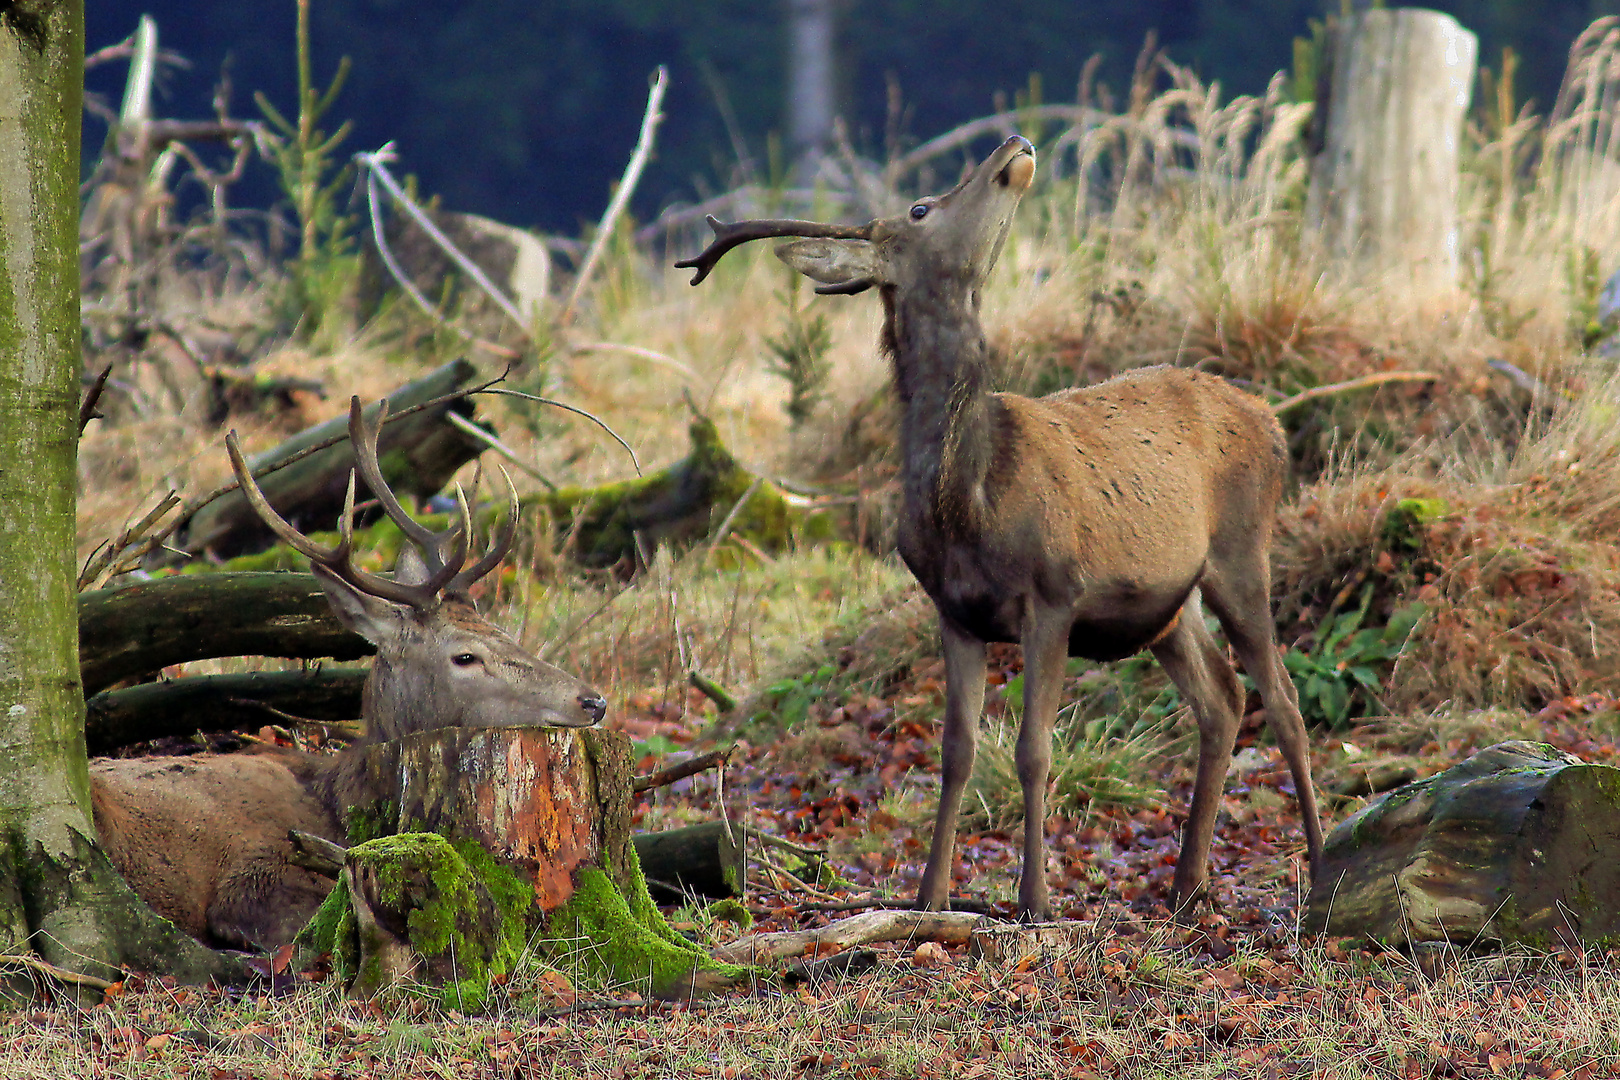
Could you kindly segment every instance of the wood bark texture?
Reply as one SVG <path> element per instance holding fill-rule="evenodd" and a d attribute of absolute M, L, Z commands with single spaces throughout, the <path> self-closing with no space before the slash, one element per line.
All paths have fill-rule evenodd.
<path fill-rule="evenodd" d="M 715 959 L 737 964 L 767 964 L 816 952 L 884 942 L 912 942 L 933 941 L 950 945 L 968 945 L 975 927 L 988 917 L 972 913 L 887 909 L 858 914 L 812 930 L 754 934 L 713 950 Z"/>
<path fill-rule="evenodd" d="M 312 573 L 243 572 L 174 576 L 81 594 L 78 599 L 79 667 L 86 694 L 94 694 L 125 679 L 146 676 L 170 665 L 212 658 L 252 655 L 350 660 L 373 654 L 376 648 L 338 622 Z"/>
<path fill-rule="evenodd" d="M 339 777 L 336 784 L 378 794 L 375 803 L 364 811 L 373 837 L 408 832 L 435 832 L 452 840 L 473 839 L 528 881 L 540 910 L 551 911 L 573 896 L 575 871 L 587 865 L 622 867 L 629 856 L 629 743 L 622 734 L 591 729 L 523 728 L 491 729 L 443 728 L 376 745 L 353 759 L 353 779 Z"/>
<path fill-rule="evenodd" d="M 135 898 L 94 842 L 77 652 L 74 578 L 77 421 L 80 367 L 77 227 L 84 28 L 83 0 L 15 0 L 0 6 L 0 739 L 7 751 L 0 779 L 0 952 L 37 954 L 60 967 L 112 977 L 124 964 L 204 978 L 238 969 L 159 920 Z"/>
<path fill-rule="evenodd" d="M 272 724 L 287 725 L 289 716 L 317 722 L 354 723 L 361 716 L 362 694 L 367 673 L 364 669 L 334 669 L 190 677 L 103 692 L 88 699 L 85 727 L 87 750 L 91 756 L 109 754 L 118 748 L 169 736 L 183 737 L 199 731 L 228 731 Z"/>
<path fill-rule="evenodd" d="M 1326 840 L 1323 869 L 1312 885 L 1302 923 L 1307 931 L 1370 937 L 1394 945 L 1448 940 L 1465 945 L 1481 941 L 1554 945 L 1562 941 L 1611 942 L 1620 936 L 1620 768 L 1587 763 L 1539 742 L 1509 741 L 1487 748 L 1446 772 L 1392 791 L 1339 825 Z"/>
<path fill-rule="evenodd" d="M 749 831 L 740 822 L 732 822 L 728 831 L 724 822 L 715 821 L 654 833 L 636 834 L 633 841 L 642 870 L 654 899 L 661 903 L 681 903 L 687 891 L 713 900 L 743 896 L 745 880 L 745 845 Z"/>
<path fill-rule="evenodd" d="M 1330 35 L 1324 58 L 1326 95 L 1316 102 L 1324 144 L 1313 165 L 1307 212 L 1330 255 L 1353 258 L 1373 273 L 1409 273 L 1414 286 L 1447 290 L 1456 284 L 1459 253 L 1458 212 L 1459 156 L 1463 121 L 1471 98 L 1478 40 L 1449 15 L 1419 8 L 1369 10 L 1340 20 Z"/>
<path fill-rule="evenodd" d="M 451 410 L 470 419 L 474 408 L 466 398 L 429 409 L 384 427 L 379 440 L 379 463 L 394 493 L 426 498 L 440 491 L 462 465 L 474 459 L 486 446 L 442 419 Z M 259 483 L 272 506 L 300 530 L 308 533 L 335 530 L 354 458 L 349 444 L 345 441 L 262 478 Z M 239 491 L 232 491 L 198 510 L 179 532 L 176 546 L 190 555 L 207 551 L 222 559 L 267 548 L 275 539 Z M 391 414 L 446 394 L 470 380 L 477 372 L 469 362 L 458 359 L 394 391 L 388 398 Z M 303 431 L 277 447 L 249 459 L 250 470 L 256 470 L 348 430 L 346 415 Z M 378 405 L 367 406 L 367 417 L 374 415 Z M 357 498 L 367 498 L 363 485 Z"/>

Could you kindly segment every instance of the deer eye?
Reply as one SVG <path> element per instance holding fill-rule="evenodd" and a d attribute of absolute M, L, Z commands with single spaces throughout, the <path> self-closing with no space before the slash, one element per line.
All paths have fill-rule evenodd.
<path fill-rule="evenodd" d="M 913 220 L 921 220 L 928 215 L 930 207 L 926 204 L 920 203 L 913 206 L 910 210 L 910 215 Z"/>
<path fill-rule="evenodd" d="M 452 663 L 460 667 L 466 667 L 471 666 L 480 662 L 479 657 L 471 653 L 463 653 L 453 656 L 451 659 Z"/>

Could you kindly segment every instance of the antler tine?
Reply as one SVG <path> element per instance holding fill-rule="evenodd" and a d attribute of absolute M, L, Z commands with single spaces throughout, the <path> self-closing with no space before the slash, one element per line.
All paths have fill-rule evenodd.
<path fill-rule="evenodd" d="M 468 588 L 498 566 L 510 552 L 515 542 L 520 506 L 515 488 L 504 466 L 497 466 L 503 478 L 508 494 L 508 508 L 507 519 L 499 535 L 477 563 L 457 574 L 446 587 L 446 593 L 465 593 Z"/>
<path fill-rule="evenodd" d="M 414 543 L 422 550 L 424 560 L 432 569 L 441 558 L 438 546 L 443 537 L 422 525 L 408 514 L 393 493 L 382 474 L 378 458 L 378 443 L 381 429 L 388 410 L 387 398 L 380 400 L 376 423 L 372 425 L 366 423 L 358 395 L 351 397 L 350 424 L 350 437 L 356 465 L 361 477 L 389 519 Z"/>
<path fill-rule="evenodd" d="M 345 533 L 335 547 L 327 548 L 317 544 L 290 524 L 272 507 L 252 476 L 246 460 L 240 449 L 237 434 L 234 429 L 226 435 L 226 446 L 240 489 L 254 511 L 272 532 L 296 551 L 313 561 L 334 570 L 347 561 L 351 546 L 350 537 Z M 353 496 L 353 475 L 351 471 L 349 501 Z"/>
<path fill-rule="evenodd" d="M 420 609 L 434 600 L 434 593 L 425 593 L 418 587 L 406 585 L 365 572 L 352 565 L 354 511 L 356 483 L 355 471 L 351 470 L 345 498 L 344 510 L 339 522 L 339 542 L 332 548 L 323 547 L 301 533 L 276 512 L 252 477 L 234 430 L 227 434 L 226 442 L 228 453 L 242 492 L 249 504 L 272 532 L 291 547 L 345 582 L 367 594 Z"/>
<path fill-rule="evenodd" d="M 791 219 L 755 219 L 725 224 L 712 215 L 707 215 L 706 221 L 717 236 L 704 251 L 694 258 L 674 263 L 675 268 L 694 268 L 696 272 L 690 284 L 695 286 L 705 279 L 722 256 L 733 248 L 752 240 L 786 236 L 840 239 L 871 239 L 872 223 L 861 226 L 835 225 Z"/>

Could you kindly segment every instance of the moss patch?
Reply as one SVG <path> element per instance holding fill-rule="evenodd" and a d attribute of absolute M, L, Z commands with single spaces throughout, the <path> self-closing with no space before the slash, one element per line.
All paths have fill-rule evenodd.
<path fill-rule="evenodd" d="M 679 997 L 704 988 L 747 981 L 750 969 L 720 963 L 684 939 L 667 924 L 648 896 L 637 867 L 636 876 L 641 890 L 617 888 L 604 872 L 593 867 L 580 871 L 574 896 L 551 915 L 544 941 L 558 963 L 577 965 L 613 983 L 646 986 L 656 997 Z"/>

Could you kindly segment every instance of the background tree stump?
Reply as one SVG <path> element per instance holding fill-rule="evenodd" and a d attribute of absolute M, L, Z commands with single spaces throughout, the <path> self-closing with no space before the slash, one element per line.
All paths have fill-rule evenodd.
<path fill-rule="evenodd" d="M 1447 940 L 1468 945 L 1481 940 L 1551 945 L 1561 940 L 1612 941 L 1620 931 L 1620 768 L 1587 763 L 1539 742 L 1509 741 L 1489 747 L 1442 774 L 1397 789 L 1340 824 L 1326 840 L 1323 869 L 1313 882 L 1302 924 L 1307 931 L 1367 936 L 1393 945 Z"/>
<path fill-rule="evenodd" d="M 1445 290 L 1455 287 L 1459 260 L 1458 192 L 1461 136 L 1475 75 L 1477 39 L 1448 14 L 1416 8 L 1368 10 L 1340 19 L 1330 32 L 1319 78 L 1314 130 L 1320 133 L 1320 150 L 1313 163 L 1306 214 L 1331 255 L 1353 258 L 1371 273 L 1410 273 L 1414 284 Z"/>
<path fill-rule="evenodd" d="M 299 940 L 318 951 L 332 952 L 335 970 L 362 996 L 376 994 L 408 975 L 444 984 L 445 1004 L 464 1010 L 481 1005 L 495 976 L 508 972 L 531 940 L 540 940 L 555 962 L 582 965 L 600 976 L 662 996 L 679 996 L 735 984 L 748 978 L 746 969 L 720 964 L 670 929 L 650 899 L 630 838 L 631 748 L 625 735 L 594 729 L 462 729 L 450 727 L 375 746 L 347 761 L 331 778 L 334 794 L 349 810 L 350 847 L 342 878 Z"/>

